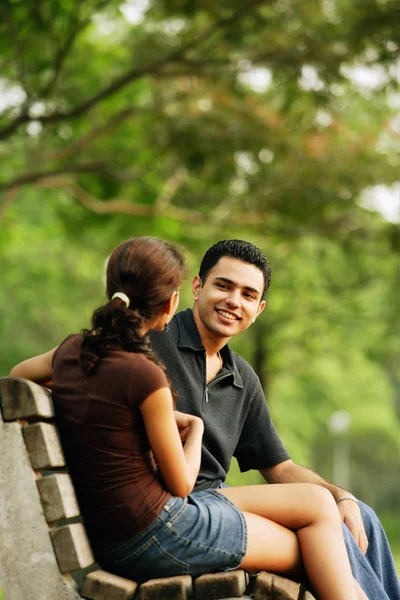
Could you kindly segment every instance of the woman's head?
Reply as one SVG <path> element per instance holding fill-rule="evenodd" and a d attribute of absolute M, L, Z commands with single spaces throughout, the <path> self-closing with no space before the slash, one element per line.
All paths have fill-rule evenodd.
<path fill-rule="evenodd" d="M 176 247 L 169 243 L 153 237 L 146 236 L 131 239 L 124 242 L 114 249 L 108 261 L 106 276 L 106 292 L 110 301 L 116 292 L 122 292 L 127 295 L 130 301 L 129 309 L 135 311 L 146 321 L 154 320 L 167 306 L 172 294 L 177 291 L 185 275 L 185 266 L 183 257 Z M 117 299 L 113 302 L 122 302 Z"/>
<path fill-rule="evenodd" d="M 185 275 L 184 259 L 180 251 L 171 244 L 156 238 L 146 236 L 131 239 L 122 243 L 114 249 L 107 263 L 106 284 L 107 302 L 93 313 L 91 330 L 82 330 L 83 338 L 81 350 L 81 364 L 87 373 L 96 366 L 101 358 L 107 355 L 110 347 L 116 345 L 129 352 L 142 352 L 155 362 L 160 363 L 153 354 L 146 333 L 151 328 L 161 329 L 172 317 L 177 305 L 179 287 Z M 112 297 L 118 292 L 123 297 Z M 129 300 L 128 306 L 124 299 L 126 295 Z"/>

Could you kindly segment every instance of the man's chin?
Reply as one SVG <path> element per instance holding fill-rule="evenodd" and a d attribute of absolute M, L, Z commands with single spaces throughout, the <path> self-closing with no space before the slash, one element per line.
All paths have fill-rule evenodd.
<path fill-rule="evenodd" d="M 226 324 L 219 322 L 213 327 L 213 331 L 221 337 L 231 337 L 236 334 L 240 332 L 240 330 L 238 326 L 239 325 L 237 321 L 235 321 L 231 323 L 233 324 Z"/>

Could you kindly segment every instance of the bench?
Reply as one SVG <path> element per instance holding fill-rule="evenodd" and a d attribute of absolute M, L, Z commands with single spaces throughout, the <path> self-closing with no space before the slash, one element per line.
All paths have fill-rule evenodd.
<path fill-rule="evenodd" d="M 279 576 L 266 572 L 250 575 L 242 570 L 204 575 L 197 578 L 182 576 L 151 580 L 141 584 L 116 576 L 101 569 L 95 562 L 80 514 L 73 487 L 66 465 L 53 419 L 54 415 L 50 391 L 30 381 L 15 377 L 2 377 L 0 381 L 0 581 L 5 600 L 76 600 L 83 598 L 91 600 L 192 600 L 211 600 L 219 598 L 254 598 L 258 600 L 313 600 L 313 596 L 299 584 Z"/>

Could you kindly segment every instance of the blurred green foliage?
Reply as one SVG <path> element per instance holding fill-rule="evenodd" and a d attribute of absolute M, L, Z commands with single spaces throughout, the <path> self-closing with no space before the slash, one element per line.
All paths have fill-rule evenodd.
<path fill-rule="evenodd" d="M 254 365 L 263 383 L 275 423 L 294 460 L 315 469 L 328 479 L 334 478 L 333 454 L 338 443 L 348 447 L 351 490 L 383 514 L 399 515 L 400 319 L 400 227 L 363 208 L 363 190 L 376 185 L 391 185 L 398 180 L 399 164 L 397 70 L 400 30 L 396 26 L 397 0 L 371 0 L 246 2 L 166 1 L 70 0 L 33 4 L 27 0 L 5 0 L 0 7 L 1 112 L 0 117 L 0 260 L 2 279 L 0 290 L 0 375 L 6 375 L 14 363 L 54 346 L 69 332 L 87 326 L 92 310 L 103 301 L 103 265 L 111 249 L 124 238 L 146 234 L 166 238 L 185 246 L 192 277 L 205 250 L 218 239 L 238 237 L 254 242 L 269 256 L 274 274 L 265 312 L 252 328 L 231 344 Z M 329 428 L 330 417 L 340 410 L 351 416 L 350 428 L 339 438 Z M 258 481 L 257 473 L 240 475 L 233 466 L 229 482 Z M 183 288 L 181 308 L 191 305 L 189 280 Z M 397 535 L 388 522 L 389 535 Z"/>

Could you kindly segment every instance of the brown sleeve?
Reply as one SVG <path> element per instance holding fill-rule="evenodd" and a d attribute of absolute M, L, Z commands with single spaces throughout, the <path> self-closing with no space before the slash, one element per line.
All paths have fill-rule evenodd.
<path fill-rule="evenodd" d="M 81 339 L 82 339 L 80 334 L 76 334 L 71 334 L 66 337 L 59 345 L 55 351 L 52 358 L 52 366 L 54 370 L 54 367 L 55 361 L 58 355 L 64 351 L 64 345 L 69 342 L 73 340 L 77 342 L 78 338 L 79 340 L 79 344 Z"/>
<path fill-rule="evenodd" d="M 142 355 L 138 361 L 136 359 L 129 383 L 128 397 L 132 405 L 139 405 L 151 394 L 161 388 L 169 387 L 169 385 L 165 374 L 160 367 L 143 356 Z"/>

